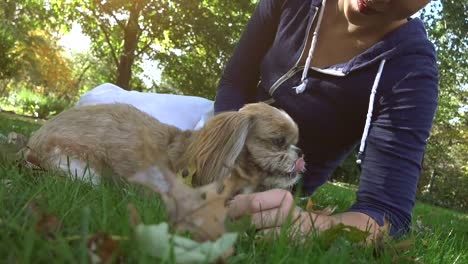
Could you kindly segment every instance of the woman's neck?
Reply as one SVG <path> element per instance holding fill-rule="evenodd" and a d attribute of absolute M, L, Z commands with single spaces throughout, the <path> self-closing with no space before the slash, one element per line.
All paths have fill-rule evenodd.
<path fill-rule="evenodd" d="M 351 59 L 357 55 L 363 52 L 380 40 L 388 33 L 400 26 L 407 21 L 399 21 L 392 23 L 387 23 L 379 22 L 374 25 L 369 22 L 370 26 L 356 25 L 350 22 L 346 17 L 343 5 L 341 0 L 328 0 L 326 5 L 318 34 L 318 39 L 311 65 L 317 67 L 323 67 L 345 62 Z M 310 48 L 311 39 L 308 39 L 307 50 Z M 301 63 L 305 63 L 305 56 L 301 59 Z"/>

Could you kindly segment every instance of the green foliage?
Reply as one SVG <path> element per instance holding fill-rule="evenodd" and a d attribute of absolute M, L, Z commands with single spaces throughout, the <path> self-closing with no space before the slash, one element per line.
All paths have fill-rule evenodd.
<path fill-rule="evenodd" d="M 179 0 L 173 1 L 140 0 L 131 2 L 118 0 L 102 2 L 95 1 L 74 1 L 57 3 L 58 9 L 63 10 L 63 14 L 71 20 L 76 21 L 80 24 L 85 34 L 91 38 L 93 54 L 100 59 L 111 62 L 115 75 L 109 77 L 109 81 L 114 82 L 121 87 L 142 90 L 142 85 L 134 75 L 144 57 L 156 60 L 164 68 L 162 84 L 157 85 L 159 89 L 170 90 L 175 93 L 180 93 L 205 96 L 210 98 L 214 96 L 215 88 L 224 64 L 231 53 L 235 43 L 254 6 L 251 0 L 233 1 L 203 1 L 199 2 Z"/>
<path fill-rule="evenodd" d="M 13 77 L 16 72 L 18 71 L 17 66 L 17 61 L 18 57 L 13 50 L 15 45 L 15 41 L 13 37 L 13 31 L 9 27 L 5 25 L 4 21 L 0 20 L 0 81 Z M 0 96 L 2 93 L 0 89 Z"/>
<path fill-rule="evenodd" d="M 81 26 L 84 33 L 91 38 L 93 55 L 102 60 L 111 63 L 114 72 L 107 81 L 114 82 L 118 85 L 125 88 L 142 89 L 136 86 L 131 87 L 130 84 L 135 78 L 132 73 L 141 61 L 143 55 L 147 55 L 154 50 L 153 44 L 163 37 L 163 29 L 168 27 L 168 22 L 173 11 L 171 1 L 140 0 L 130 1 L 121 1 L 117 0 L 101 2 L 99 1 L 74 1 L 57 3 L 58 9 L 63 10 L 63 15 L 73 21 L 77 21 Z"/>
<path fill-rule="evenodd" d="M 52 8 L 50 2 L 26 0 L 15 1 L 11 0 L 0 1 L 0 41 L 5 48 L 0 49 L 0 80 L 0 96 L 7 96 L 9 92 L 27 87 L 46 95 L 54 94 L 62 97 L 70 91 L 66 88 L 72 85 L 73 80 L 69 63 L 61 54 L 62 50 L 57 43 L 59 37 L 58 32 L 65 29 L 67 25 L 66 21 Z"/>
<path fill-rule="evenodd" d="M 21 117 L 13 114 L 3 113 L 0 112 L 0 134 L 6 135 L 10 132 L 15 132 L 20 133 L 29 137 L 33 131 L 37 130 L 40 126 L 42 124 L 40 120 L 33 119 L 29 118 Z"/>
<path fill-rule="evenodd" d="M 29 90 L 24 89 L 12 92 L 9 96 L 4 98 L 0 99 L 0 107 L 6 110 L 13 111 L 20 114 L 37 117 L 38 118 L 47 118 L 52 116 L 62 111 L 66 108 L 70 106 L 70 102 L 67 100 L 61 99 L 51 96 L 46 96 L 39 93 L 35 93 Z"/>
<path fill-rule="evenodd" d="M 71 65 L 73 65 L 73 76 L 74 81 L 72 86 L 68 88 L 70 92 L 66 99 L 73 101 L 77 99 L 76 96 L 81 94 L 103 83 L 108 82 L 115 73 L 112 63 L 109 59 L 106 60 L 100 59 L 93 55 L 91 51 L 85 51 L 81 52 L 73 52 L 69 59 Z"/>
<path fill-rule="evenodd" d="M 352 243 L 362 243 L 369 236 L 370 232 L 363 231 L 355 227 L 345 225 L 341 223 L 336 225 L 320 234 L 320 242 L 322 247 L 329 249 L 332 245 L 334 241 L 341 238 L 346 240 Z"/>
<path fill-rule="evenodd" d="M 356 150 L 352 151 L 350 155 L 349 155 L 345 159 L 340 165 L 339 167 L 334 170 L 330 178 L 331 181 L 336 181 L 357 185 L 359 181 L 359 179 L 360 173 L 359 168 L 356 163 L 357 152 L 357 148 Z"/>
<path fill-rule="evenodd" d="M 423 164 L 423 170 L 421 175 L 418 189 L 421 196 L 429 201 L 446 206 L 453 206 L 468 209 L 468 160 L 466 154 L 468 150 L 468 116 L 466 115 L 468 103 L 468 61 L 465 56 L 468 52 L 468 21 L 466 17 L 468 6 L 466 1 L 459 1 L 443 0 L 433 2 L 422 12 L 421 16 L 425 21 L 430 39 L 434 42 L 438 55 L 439 79 L 439 97 L 438 108 L 429 140 Z"/>
<path fill-rule="evenodd" d="M 42 1 L 24 0 L 4 0 L 0 2 L 0 81 L 2 76 L 15 77 L 23 68 L 23 60 L 18 57 L 22 55 L 16 50 L 16 46 L 20 43 L 27 45 L 36 38 L 30 32 L 40 29 L 47 32 L 55 32 L 66 24 L 60 18 L 56 12 L 49 8 Z"/>
<path fill-rule="evenodd" d="M 163 44 L 160 54 L 155 54 L 155 57 L 164 68 L 162 76 L 164 82 L 161 86 L 172 88 L 174 92 L 201 96 L 213 99 L 216 91 L 217 84 L 225 64 L 232 53 L 234 47 L 238 40 L 239 36 L 255 6 L 255 2 L 248 0 L 234 1 L 221 0 L 217 1 L 205 1 L 195 4 L 184 4 L 185 0 L 180 2 L 180 12 L 178 12 L 178 19 L 173 21 L 170 29 L 165 32 L 167 40 Z"/>

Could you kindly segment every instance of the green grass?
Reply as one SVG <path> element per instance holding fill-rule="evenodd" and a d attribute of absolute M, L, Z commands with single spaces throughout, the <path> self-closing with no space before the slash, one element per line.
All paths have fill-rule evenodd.
<path fill-rule="evenodd" d="M 155 224 L 166 220 L 162 206 L 156 194 L 150 193 L 130 185 L 117 185 L 113 183 L 104 183 L 96 187 L 58 175 L 26 170 L 19 171 L 15 165 L 0 159 L 0 262 L 10 263 L 87 262 L 86 238 L 97 232 L 103 232 L 119 237 L 117 255 L 121 256 L 126 263 L 159 263 L 158 260 L 142 255 L 132 237 L 132 228 L 128 221 L 127 204 L 131 202 L 135 205 L 144 224 Z M 283 235 L 271 241 L 256 239 L 252 231 L 240 235 L 236 248 L 236 254 L 228 259 L 228 263 L 385 263 L 404 262 L 403 257 L 395 261 L 388 252 L 377 258 L 373 256 L 371 247 L 352 244 L 343 238 L 338 238 L 328 247 L 324 247 L 320 238 L 313 236 L 303 243 L 293 243 Z M 417 202 L 414 211 L 412 232 L 405 239 L 409 237 L 415 239 L 411 247 L 399 254 L 422 263 L 468 263 L 467 243 L 468 233 L 468 214 L 437 207 Z M 337 205 L 339 211 L 345 210 L 354 200 L 354 190 L 328 184 L 318 190 L 312 198 L 318 207 Z M 40 125 L 25 119 L 18 119 L 10 115 L 0 114 L 0 133 L 5 134 L 13 130 L 28 135 Z M 37 213 L 55 215 L 61 224 L 52 237 L 44 234 L 37 228 Z M 34 201 L 39 209 L 31 209 L 30 203 Z M 44 229 L 45 225 L 38 225 L 40 229 Z"/>

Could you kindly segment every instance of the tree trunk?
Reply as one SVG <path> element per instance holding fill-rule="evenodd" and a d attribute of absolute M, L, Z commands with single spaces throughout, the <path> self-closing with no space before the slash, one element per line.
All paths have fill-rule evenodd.
<path fill-rule="evenodd" d="M 119 63 L 117 71 L 117 77 L 116 84 L 121 87 L 127 90 L 131 90 L 130 82 L 132 75 L 132 68 L 135 58 L 136 51 L 138 42 L 139 32 L 138 19 L 140 14 L 141 8 L 139 4 L 135 4 L 130 11 L 130 16 L 126 26 L 124 30 L 124 47 L 119 59 Z"/>

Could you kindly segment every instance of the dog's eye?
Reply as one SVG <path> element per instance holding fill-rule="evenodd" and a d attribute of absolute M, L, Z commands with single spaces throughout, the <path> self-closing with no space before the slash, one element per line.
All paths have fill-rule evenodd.
<path fill-rule="evenodd" d="M 286 141 L 285 137 L 276 137 L 278 138 L 273 138 L 272 141 L 273 144 L 279 147 L 283 147 L 285 145 Z"/>

